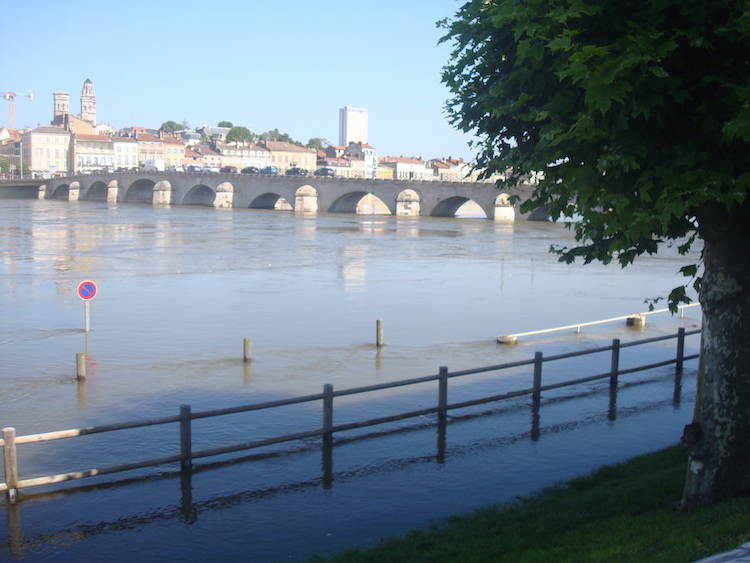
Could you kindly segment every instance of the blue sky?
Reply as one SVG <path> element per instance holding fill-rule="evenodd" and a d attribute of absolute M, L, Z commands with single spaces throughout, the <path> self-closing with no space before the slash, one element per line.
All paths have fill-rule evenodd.
<path fill-rule="evenodd" d="M 314 136 L 338 143 L 338 109 L 346 105 L 369 110 L 369 141 L 381 155 L 474 158 L 468 136 L 450 127 L 443 110 L 449 91 L 440 81 L 441 69 L 448 61 L 450 46 L 437 44 L 442 32 L 435 23 L 454 14 L 464 2 L 457 0 L 380 0 L 376 3 L 335 0 L 185 0 L 178 2 L 163 0 L 118 2 L 79 0 L 1 0 L 0 32 L 4 47 L 0 63 L 0 91 L 33 92 L 34 101 L 19 96 L 15 102 L 15 128 L 49 124 L 52 117 L 52 92 L 63 91 L 71 95 L 71 113 L 80 113 L 80 94 L 85 79 L 92 80 L 97 94 L 97 120 L 117 128 L 133 125 L 157 128 L 166 120 L 186 121 L 193 127 L 227 120 L 260 133 L 275 128 L 304 143 Z M 8 102 L 0 98 L 0 124 L 8 125 Z"/>

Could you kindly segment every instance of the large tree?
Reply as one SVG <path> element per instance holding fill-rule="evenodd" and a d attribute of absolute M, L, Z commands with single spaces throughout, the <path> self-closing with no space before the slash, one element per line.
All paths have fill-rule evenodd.
<path fill-rule="evenodd" d="M 233 126 L 227 134 L 226 139 L 227 142 L 252 142 L 255 137 L 249 129 L 245 127 L 241 126 Z"/>
<path fill-rule="evenodd" d="M 682 507 L 750 491 L 750 197 L 750 1 L 741 0 L 471 0 L 452 19 L 441 22 L 454 51 L 442 77 L 453 93 L 446 107 L 454 126 L 477 135 L 478 165 L 486 174 L 510 171 L 509 183 L 542 171 L 527 210 L 548 206 L 551 218 L 575 217 L 576 245 L 557 249 L 563 261 L 618 261 L 623 267 L 641 255 L 675 243 L 683 254 L 695 243 L 702 244 L 701 265 L 687 265 L 682 272 L 693 278 L 703 310 L 702 340 L 695 413 L 682 438 L 690 454 Z M 689 300 L 685 285 L 669 294 L 670 308 Z"/>
<path fill-rule="evenodd" d="M 160 130 L 168 133 L 172 133 L 183 129 L 183 127 L 180 123 L 170 120 L 165 122 L 161 125 Z"/>

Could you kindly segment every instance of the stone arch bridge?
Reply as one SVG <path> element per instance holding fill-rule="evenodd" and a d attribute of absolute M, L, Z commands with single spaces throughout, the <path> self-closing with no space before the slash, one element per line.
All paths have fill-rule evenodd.
<path fill-rule="evenodd" d="M 488 219 L 509 221 L 522 219 L 535 220 L 547 220 L 546 210 L 542 209 L 530 215 L 523 216 L 519 210 L 519 204 L 531 195 L 533 186 L 524 185 L 502 192 L 491 183 L 419 181 L 232 174 L 162 172 L 91 174 L 44 180 L 39 180 L 38 199 L 59 199 L 71 201 L 87 201 L 143 203 L 158 206 L 181 205 L 194 205 L 226 208 L 286 209 L 301 213 L 329 212 L 357 213 L 359 203 L 369 194 L 381 201 L 392 214 L 399 216 L 425 216 L 452 217 L 466 201 L 473 201 L 483 210 Z M 512 195 L 520 196 L 515 206 L 508 201 Z"/>

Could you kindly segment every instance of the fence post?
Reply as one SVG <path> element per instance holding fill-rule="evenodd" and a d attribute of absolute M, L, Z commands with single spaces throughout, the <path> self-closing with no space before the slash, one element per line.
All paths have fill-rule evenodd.
<path fill-rule="evenodd" d="M 5 479 L 7 487 L 7 498 L 11 504 L 15 504 L 17 498 L 18 478 L 18 473 L 15 438 L 15 428 L 11 427 L 7 427 L 2 430 L 4 445 L 4 457 Z"/>
<path fill-rule="evenodd" d="M 535 401 L 540 400 L 541 394 L 540 396 L 541 388 L 542 375 L 543 353 L 541 352 L 535 352 L 535 357 L 533 383 L 533 392 L 532 396 Z"/>
<path fill-rule="evenodd" d="M 323 429 L 324 433 L 323 435 L 324 443 L 330 445 L 332 441 L 333 413 L 333 385 L 329 384 L 324 384 L 323 411 Z"/>
<path fill-rule="evenodd" d="M 681 326 L 678 330 L 677 345 L 676 368 L 677 374 L 682 373 L 684 360 L 685 334 L 685 328 Z"/>
<path fill-rule="evenodd" d="M 438 409 L 438 416 L 439 420 L 446 420 L 447 416 L 447 404 L 448 382 L 448 368 L 442 365 L 439 369 L 439 386 Z"/>
<path fill-rule="evenodd" d="M 619 367 L 620 347 L 620 339 L 613 339 L 612 344 L 611 368 L 610 379 L 610 386 L 614 387 L 617 386 L 618 380 Z"/>
<path fill-rule="evenodd" d="M 192 469 L 192 460 L 191 415 L 191 409 L 190 405 L 180 405 L 180 442 L 181 468 L 183 471 Z"/>

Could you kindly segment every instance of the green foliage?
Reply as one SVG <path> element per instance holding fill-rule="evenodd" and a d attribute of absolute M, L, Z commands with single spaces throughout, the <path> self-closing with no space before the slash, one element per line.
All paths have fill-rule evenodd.
<path fill-rule="evenodd" d="M 0 173 L 4 174 L 8 173 L 10 169 L 10 165 L 8 160 L 6 159 L 0 159 Z"/>
<path fill-rule="evenodd" d="M 577 247 L 556 249 L 563 261 L 617 261 L 625 267 L 639 255 L 655 253 L 661 244 L 678 240 L 680 252 L 687 253 L 697 234 L 704 238 L 716 214 L 710 210 L 718 204 L 728 214 L 736 212 L 747 198 L 750 175 L 748 160 L 750 145 L 750 10 L 747 0 L 641 0 L 630 2 L 591 0 L 471 0 L 452 19 L 440 22 L 446 31 L 443 41 L 453 42 L 452 61 L 444 68 L 443 79 L 453 94 L 446 107 L 452 123 L 461 130 L 479 134 L 477 164 L 486 177 L 498 172 L 512 171 L 506 183 L 513 184 L 535 172 L 544 173 L 524 211 L 547 206 L 552 218 L 583 218 L 570 223 L 576 234 Z M 688 299 L 683 289 L 670 297 L 671 306 Z"/>
<path fill-rule="evenodd" d="M 331 143 L 327 139 L 321 138 L 312 138 L 307 142 L 307 147 L 317 150 L 322 150 L 328 147 Z"/>
<path fill-rule="evenodd" d="M 274 141 L 286 142 L 300 146 L 304 146 L 298 141 L 293 140 L 290 135 L 286 133 L 281 133 L 276 127 L 275 129 L 259 134 L 259 138 L 263 140 Z"/>
<path fill-rule="evenodd" d="M 184 129 L 183 125 L 172 120 L 164 122 L 159 129 L 167 133 L 171 133 Z"/>
<path fill-rule="evenodd" d="M 218 127 L 226 127 L 231 128 L 233 127 L 233 123 L 229 121 L 221 121 L 218 123 Z"/>
<path fill-rule="evenodd" d="M 254 136 L 248 128 L 240 126 L 233 126 L 227 134 L 226 139 L 227 142 L 251 142 L 254 140 Z"/>

